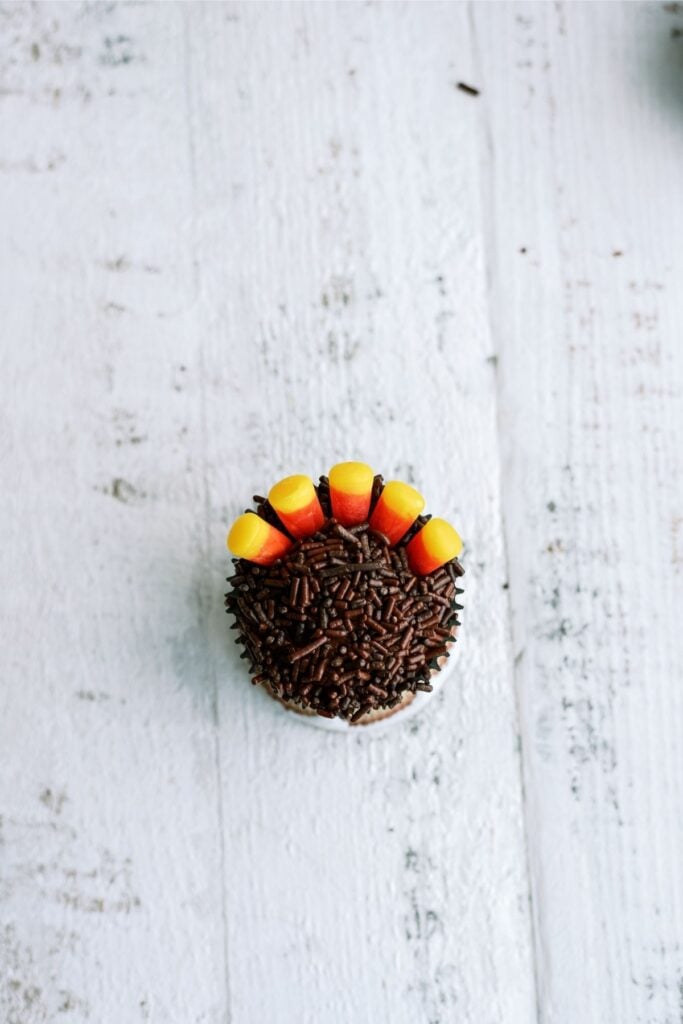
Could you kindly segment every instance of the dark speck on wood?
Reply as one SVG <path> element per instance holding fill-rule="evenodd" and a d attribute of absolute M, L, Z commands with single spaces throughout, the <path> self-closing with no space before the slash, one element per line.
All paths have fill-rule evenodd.
<path fill-rule="evenodd" d="M 117 439 L 115 443 L 117 447 L 121 447 L 123 444 L 127 443 L 133 445 L 141 444 L 147 439 L 145 435 L 133 435 L 123 439 Z"/>
<path fill-rule="evenodd" d="M 408 848 L 405 852 L 405 856 L 404 865 L 406 870 L 411 871 L 417 871 L 418 867 L 418 856 L 417 851 L 412 848 Z"/>
<path fill-rule="evenodd" d="M 105 268 L 111 271 L 118 272 L 124 271 L 130 268 L 131 264 L 127 257 L 124 254 L 114 259 L 104 261 Z"/>
<path fill-rule="evenodd" d="M 39 799 L 49 810 L 56 814 L 60 814 L 67 797 L 65 792 L 56 793 L 48 786 L 40 795 Z"/>
<path fill-rule="evenodd" d="M 101 64 L 113 67 L 121 66 L 144 59 L 135 55 L 132 51 L 132 39 L 124 35 L 120 35 L 115 37 L 105 37 L 103 41 L 104 51 L 100 56 L 99 60 Z"/>
<path fill-rule="evenodd" d="M 122 478 L 115 478 L 109 488 L 104 488 L 103 493 L 110 495 L 122 503 L 126 503 L 137 498 L 144 498 L 145 494 L 136 490 L 132 485 Z"/>
<path fill-rule="evenodd" d="M 480 93 L 479 89 L 461 81 L 457 83 L 457 89 L 469 95 L 474 96 L 478 96 Z"/>
<path fill-rule="evenodd" d="M 74 694 L 79 700 L 91 702 L 98 702 L 105 701 L 110 699 L 110 695 L 101 691 L 79 690 Z"/>

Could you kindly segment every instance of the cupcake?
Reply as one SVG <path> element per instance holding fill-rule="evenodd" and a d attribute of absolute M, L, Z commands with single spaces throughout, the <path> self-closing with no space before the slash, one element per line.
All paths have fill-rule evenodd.
<path fill-rule="evenodd" d="M 250 665 L 251 678 L 289 710 L 350 726 L 369 725 L 400 713 L 432 692 L 439 673 L 447 662 L 459 626 L 458 581 L 464 571 L 458 560 L 463 545 L 455 529 L 444 520 L 422 514 L 426 502 L 414 487 L 399 481 L 386 482 L 364 463 L 348 462 L 335 465 L 316 487 L 308 476 L 294 475 L 278 482 L 233 524 L 226 540 L 235 562 L 225 606 L 235 621 L 236 639 Z"/>

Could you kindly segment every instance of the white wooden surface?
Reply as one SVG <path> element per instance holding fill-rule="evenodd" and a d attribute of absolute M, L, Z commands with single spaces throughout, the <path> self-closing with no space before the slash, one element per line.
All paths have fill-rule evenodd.
<path fill-rule="evenodd" d="M 491 19 L 480 6 L 473 9 L 475 33 L 488 100 L 484 114 L 491 172 L 487 206 L 492 330 L 499 342 L 499 417 L 506 533 L 526 791 L 525 816 L 530 863 L 538 986 L 542 1021 L 671 1023 L 683 1020 L 683 826 L 681 728 L 683 723 L 682 556 L 683 300 L 683 195 L 683 7 L 657 4 L 500 7 Z"/>
<path fill-rule="evenodd" d="M 0 5 L 0 387 L 2 629 L 0 713 L 0 1021 L 206 1024 L 525 1023 L 673 1024 L 683 1019 L 681 733 L 683 498 L 681 491 L 683 58 L 683 11 L 661 4 L 128 4 Z M 453 518 L 467 538 L 466 612 L 456 678 L 420 719 L 373 740 L 309 730 L 247 685 L 222 609 L 225 528 L 251 497 L 289 470 L 316 473 L 350 455 L 420 484 L 432 510 Z M 456 90 L 459 79 L 481 87 L 478 98 Z"/>

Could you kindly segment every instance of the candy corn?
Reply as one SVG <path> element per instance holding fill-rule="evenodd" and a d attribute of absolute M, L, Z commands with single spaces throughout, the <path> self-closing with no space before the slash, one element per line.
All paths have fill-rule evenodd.
<path fill-rule="evenodd" d="M 233 555 L 261 565 L 269 565 L 284 554 L 292 545 L 292 541 L 282 533 L 253 512 L 248 512 L 238 517 L 234 523 L 227 537 L 227 545 Z"/>
<path fill-rule="evenodd" d="M 426 575 L 434 571 L 446 562 L 458 556 L 462 549 L 462 540 L 454 528 L 444 520 L 439 518 L 431 518 L 413 538 L 406 547 L 406 553 L 410 567 L 417 575 Z"/>
<path fill-rule="evenodd" d="M 290 534 L 296 538 L 307 537 L 321 528 L 326 521 L 312 481 L 307 475 L 294 475 L 283 479 L 273 486 L 269 492 L 268 499 L 283 524 Z"/>
<path fill-rule="evenodd" d="M 370 520 L 370 527 L 380 532 L 386 536 L 392 546 L 396 544 L 406 532 L 423 510 L 425 501 L 421 494 L 415 489 L 409 485 L 398 481 L 389 481 L 385 486 L 373 511 Z"/>
<path fill-rule="evenodd" d="M 374 477 L 374 472 L 369 465 L 358 462 L 343 462 L 332 467 L 329 472 L 329 479 L 332 513 L 341 525 L 346 527 L 356 525 L 366 521 L 368 516 Z"/>

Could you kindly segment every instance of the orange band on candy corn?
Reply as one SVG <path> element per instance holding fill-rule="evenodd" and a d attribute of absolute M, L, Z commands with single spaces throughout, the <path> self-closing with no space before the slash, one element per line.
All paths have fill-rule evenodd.
<path fill-rule="evenodd" d="M 329 472 L 330 496 L 333 516 L 345 527 L 356 525 L 366 521 L 368 517 L 374 478 L 374 472 L 369 465 L 358 462 L 344 462 L 333 466 Z"/>
<path fill-rule="evenodd" d="M 409 485 L 398 481 L 389 481 L 384 487 L 370 519 L 370 527 L 380 532 L 386 536 L 390 545 L 394 545 L 401 539 L 423 510 L 425 501 L 421 494 L 415 489 Z"/>
<path fill-rule="evenodd" d="M 283 479 L 273 486 L 269 492 L 268 499 L 283 524 L 292 536 L 300 539 L 309 536 L 324 526 L 325 518 L 312 481 L 307 475 L 294 475 Z"/>
<path fill-rule="evenodd" d="M 288 551 L 292 545 L 292 541 L 282 533 L 259 516 L 252 512 L 248 512 L 238 517 L 234 523 L 227 537 L 227 545 L 234 556 L 262 565 L 269 565 Z"/>
<path fill-rule="evenodd" d="M 431 518 L 413 538 L 406 547 L 406 553 L 410 567 L 417 575 L 426 575 L 434 571 L 449 560 L 458 556 L 462 549 L 462 541 L 456 530 L 443 519 Z"/>

